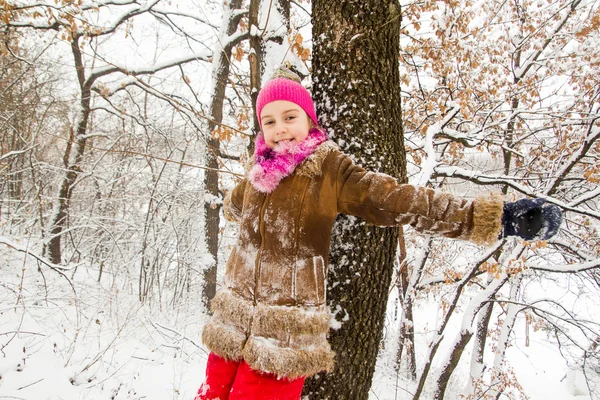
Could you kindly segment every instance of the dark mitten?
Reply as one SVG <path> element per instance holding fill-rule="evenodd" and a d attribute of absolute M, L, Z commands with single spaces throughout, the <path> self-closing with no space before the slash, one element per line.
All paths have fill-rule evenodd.
<path fill-rule="evenodd" d="M 501 237 L 512 236 L 518 236 L 526 240 L 547 240 L 557 233 L 562 221 L 562 211 L 559 207 L 540 198 L 534 199 L 521 199 L 515 202 L 504 203 L 502 220 L 503 230 Z"/>

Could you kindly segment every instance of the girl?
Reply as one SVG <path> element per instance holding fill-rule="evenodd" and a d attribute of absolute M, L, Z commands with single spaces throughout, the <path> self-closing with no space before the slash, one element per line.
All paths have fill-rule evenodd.
<path fill-rule="evenodd" d="M 203 342 L 210 349 L 205 380 L 198 393 L 196 400 L 222 399 L 296 400 L 300 398 L 305 377 L 333 369 L 334 355 L 327 341 L 329 322 L 325 288 L 331 228 L 338 213 L 354 215 L 380 226 L 412 225 L 418 230 L 471 241 L 480 244 L 489 244 L 506 235 L 545 239 L 556 234 L 561 221 L 561 209 L 537 199 L 505 204 L 495 196 L 481 197 L 471 201 L 427 188 L 399 183 L 390 176 L 369 172 L 356 165 L 319 129 L 313 101 L 297 76 L 288 70 L 279 69 L 258 95 L 256 108 L 262 131 L 257 135 L 254 155 L 246 176 L 224 200 L 224 214 L 227 219 L 240 223 L 239 239 L 228 260 L 224 284 L 211 303 L 212 317 L 203 332 Z"/>

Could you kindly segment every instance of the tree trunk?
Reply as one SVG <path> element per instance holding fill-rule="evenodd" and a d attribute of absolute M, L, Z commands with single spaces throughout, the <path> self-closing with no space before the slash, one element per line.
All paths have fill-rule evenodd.
<path fill-rule="evenodd" d="M 476 339 L 474 343 L 471 357 L 470 376 L 470 384 L 471 388 L 468 392 L 472 393 L 476 393 L 485 369 L 484 360 L 485 345 L 487 340 L 488 328 L 493 309 L 493 303 L 486 304 L 479 313 L 476 331 L 475 334 Z"/>
<path fill-rule="evenodd" d="M 509 279 L 508 275 L 503 272 L 500 277 L 496 278 L 488 284 L 482 292 L 472 299 L 467 307 L 463 317 L 462 328 L 454 342 L 444 364 L 436 381 L 434 399 L 439 400 L 443 400 L 451 376 L 458 364 L 463 353 L 473 334 L 471 327 L 479 311 L 493 299 L 497 293 Z"/>
<path fill-rule="evenodd" d="M 429 236 L 423 246 L 422 253 L 417 259 L 419 261 L 414 265 L 412 275 L 408 274 L 408 266 L 406 262 L 401 263 L 399 272 L 402 289 L 402 312 L 400 332 L 399 343 L 396 359 L 396 368 L 400 369 L 403 350 L 406 348 L 407 362 L 407 369 L 410 377 L 414 382 L 417 378 L 415 349 L 414 342 L 414 329 L 413 306 L 416 293 L 416 287 L 422 275 L 423 270 L 431 249 L 432 238 Z M 401 240 L 400 246 L 401 252 L 406 252 L 404 240 Z"/>
<path fill-rule="evenodd" d="M 264 48 L 262 42 L 261 37 L 257 35 L 251 35 L 249 41 L 251 52 L 249 55 L 250 71 L 250 83 L 251 103 L 253 106 L 253 110 L 254 132 L 260 132 L 260 125 L 256 113 L 256 100 L 261 87 L 261 78 L 264 67 L 263 58 Z M 250 27 L 259 26 L 259 13 L 261 0 L 251 0 L 249 6 L 249 23 Z M 252 147 L 254 141 L 251 141 L 250 147 Z"/>
<path fill-rule="evenodd" d="M 262 30 L 266 29 L 266 26 L 261 26 L 260 21 L 268 20 L 269 16 L 265 17 L 260 13 L 266 13 L 270 14 L 271 10 L 268 8 L 275 8 L 282 16 L 289 31 L 290 25 L 290 0 L 251 0 L 249 6 L 249 25 L 261 33 L 257 35 L 251 35 L 249 41 L 251 52 L 249 56 L 250 70 L 250 86 L 251 100 L 253 105 L 254 127 L 255 132 L 260 132 L 260 125 L 256 113 L 256 101 L 259 92 L 262 86 L 262 80 L 265 69 L 265 60 L 269 58 L 267 51 L 266 41 L 272 41 L 281 45 L 284 41 L 286 37 L 279 35 L 272 35 L 265 41 Z M 276 53 L 274 58 L 281 58 L 281 54 Z M 250 146 L 254 146 L 254 141 L 251 141 Z M 279 49 L 273 50 L 278 51 Z"/>
<path fill-rule="evenodd" d="M 90 112 L 91 92 L 91 82 L 85 80 L 83 60 L 79 44 L 79 38 L 76 37 L 72 39 L 71 47 L 74 58 L 78 80 L 81 92 L 79 113 L 74 133 L 72 130 L 63 159 L 64 165 L 66 169 L 65 175 L 61 183 L 52 218 L 49 227 L 49 239 L 47 247 L 47 255 L 50 261 L 55 264 L 61 264 L 62 258 L 61 240 L 63 231 L 67 223 L 71 197 L 73 187 L 81 170 L 80 166 L 86 147 L 87 139 L 86 135 L 87 131 L 87 124 Z"/>
<path fill-rule="evenodd" d="M 232 46 L 228 44 L 218 51 L 213 62 L 213 71 L 214 89 L 210 109 L 211 119 L 208 124 L 209 135 L 206 140 L 206 168 L 204 178 L 204 189 L 211 199 L 219 199 L 218 170 L 219 166 L 218 159 L 220 152 L 220 139 L 212 134 L 222 121 L 223 115 L 223 106 L 228 78 L 230 70 L 230 63 Z M 207 309 L 211 299 L 215 296 L 216 292 L 220 215 L 221 206 L 213 201 L 204 201 L 205 223 L 205 235 L 207 248 L 214 260 L 214 264 L 204 270 L 203 275 L 204 286 L 203 291 L 203 301 Z M 232 35 L 236 30 L 240 18 L 231 18 L 224 28 L 226 35 Z M 228 6 L 231 11 L 241 8 L 242 0 L 232 0 Z"/>
<path fill-rule="evenodd" d="M 503 368 L 504 359 L 511 335 L 518 315 L 528 307 L 516 304 L 520 300 L 521 292 L 521 285 L 523 277 L 520 273 L 512 278 L 509 299 L 516 303 L 508 304 L 506 310 L 506 314 L 500 328 L 500 334 L 497 343 L 491 375 L 492 381 L 497 380 L 502 382 Z M 503 391 L 503 385 L 493 385 L 488 392 L 488 397 L 499 399 Z"/>
<path fill-rule="evenodd" d="M 402 124 L 398 57 L 399 49 L 400 7 L 396 1 L 379 2 L 359 0 L 335 2 L 315 0 L 313 4 L 313 92 L 321 124 L 335 141 L 361 165 L 369 170 L 385 172 L 402 181 L 406 180 Z M 343 322 L 341 329 L 331 331 L 330 342 L 336 354 L 336 365 L 332 374 L 320 374 L 307 381 L 304 392 L 312 399 L 367 399 L 370 388 L 381 337 L 398 238 L 398 230 L 373 227 L 348 216 L 339 216 L 333 231 L 328 280 L 328 301 L 332 310 L 337 310 L 336 319 Z"/>

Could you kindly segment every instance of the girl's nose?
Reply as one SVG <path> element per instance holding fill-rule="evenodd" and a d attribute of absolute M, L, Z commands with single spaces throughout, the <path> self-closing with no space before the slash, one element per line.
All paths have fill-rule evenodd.
<path fill-rule="evenodd" d="M 276 131 L 277 134 L 282 134 L 286 132 L 287 130 L 287 129 L 284 124 L 277 124 Z"/>

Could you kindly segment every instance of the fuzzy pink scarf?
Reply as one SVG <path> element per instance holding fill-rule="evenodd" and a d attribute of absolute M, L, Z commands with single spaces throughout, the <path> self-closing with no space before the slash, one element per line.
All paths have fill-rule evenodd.
<path fill-rule="evenodd" d="M 312 154 L 317 147 L 327 139 L 325 133 L 317 128 L 312 128 L 309 132 L 308 136 L 301 143 L 291 142 L 282 142 L 272 149 L 267 146 L 261 133 L 257 136 L 255 145 L 254 164 L 250 170 L 248 176 L 251 183 L 258 191 L 266 193 L 271 193 L 278 185 L 281 180 L 293 173 L 296 167 Z"/>

